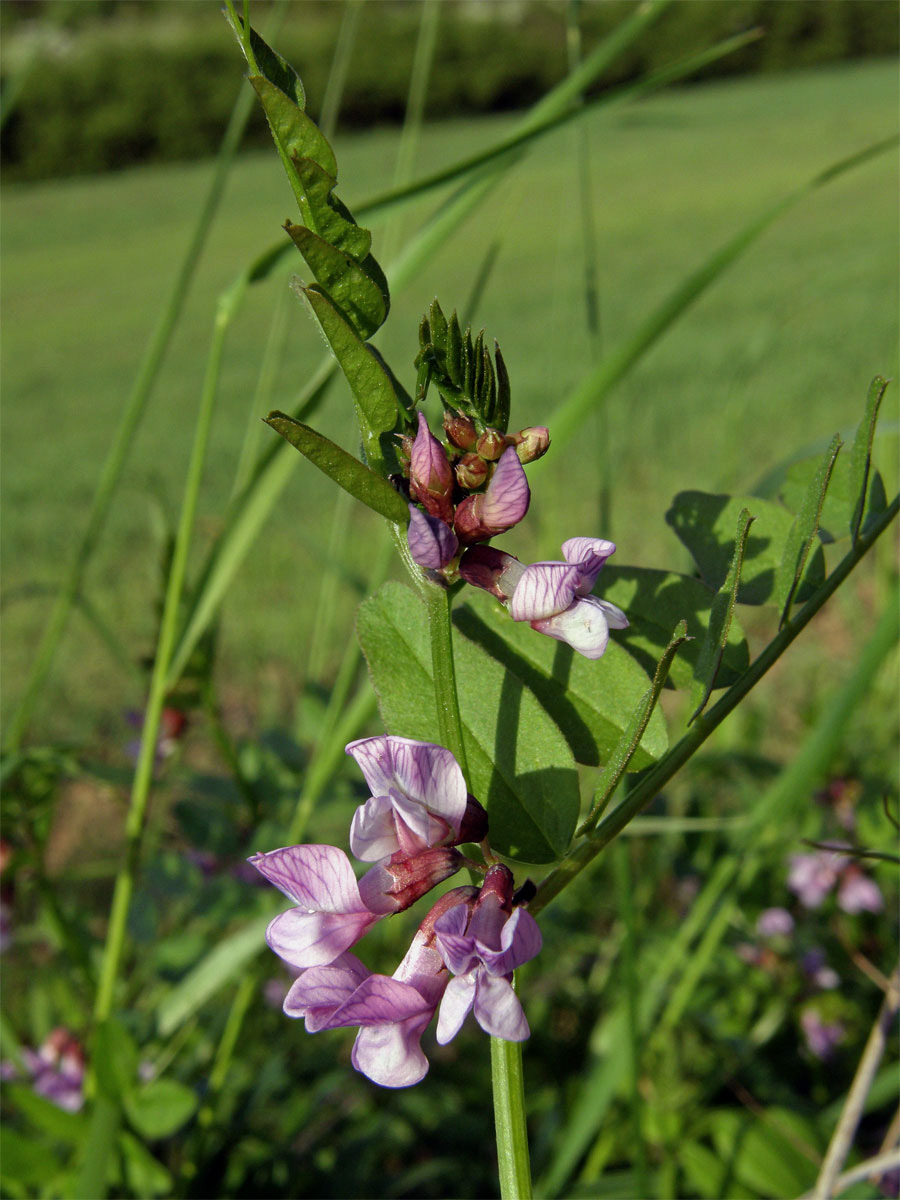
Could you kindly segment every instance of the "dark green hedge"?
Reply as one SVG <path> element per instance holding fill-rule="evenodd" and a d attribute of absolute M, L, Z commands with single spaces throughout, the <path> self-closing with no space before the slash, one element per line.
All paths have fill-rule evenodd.
<path fill-rule="evenodd" d="M 14 100 L 0 146 L 6 181 L 100 171 L 133 163 L 198 157 L 214 151 L 232 106 L 241 68 L 240 57 L 215 3 L 175 3 L 152 0 L 5 0 L 0 6 L 3 37 L 2 86 Z M 704 71 L 704 76 L 800 67 L 898 51 L 897 9 L 892 0 L 693 0 L 674 4 L 619 63 L 604 84 L 631 79 L 739 31 L 761 26 L 765 37 Z M 483 0 L 478 4 L 447 3 L 442 7 L 438 54 L 430 80 L 428 114 L 433 117 L 518 108 L 535 100 L 566 73 L 565 5 L 560 1 L 512 6 Z M 361 127 L 402 119 L 419 18 L 419 3 L 371 0 L 363 6 L 342 107 L 342 122 Z M 323 96 L 343 7 L 337 0 L 295 0 L 277 39 L 278 47 L 303 75 L 313 114 Z M 580 11 L 586 49 L 632 10 L 635 0 L 583 3 Z M 247 144 L 265 144 L 267 135 L 258 113 L 247 133 Z M 262 25 L 267 4 L 256 3 L 253 11 Z"/>

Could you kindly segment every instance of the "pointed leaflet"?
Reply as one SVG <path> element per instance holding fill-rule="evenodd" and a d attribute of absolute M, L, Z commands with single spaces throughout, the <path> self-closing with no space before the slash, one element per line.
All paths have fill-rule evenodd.
<path fill-rule="evenodd" d="M 839 435 L 835 434 L 814 476 L 810 482 L 801 507 L 791 526 L 776 576 L 774 600 L 781 610 L 780 625 L 788 619 L 792 601 L 803 575 L 809 553 L 818 530 L 823 504 L 834 464 L 842 444 Z"/>
<path fill-rule="evenodd" d="M 250 82 L 259 96 L 280 156 L 304 221 L 314 230 L 318 230 L 318 220 L 295 167 L 294 160 L 312 159 L 329 175 L 336 178 L 337 168 L 335 156 L 327 140 L 309 116 L 278 88 L 261 75 L 250 75 Z"/>
<path fill-rule="evenodd" d="M 870 385 L 868 394 L 865 414 L 857 430 L 850 456 L 851 464 L 851 493 L 853 508 L 850 514 L 850 530 L 854 544 L 859 536 L 865 510 L 866 496 L 870 467 L 872 446 L 879 409 L 888 381 L 877 375 Z"/>
<path fill-rule="evenodd" d="M 757 497 L 734 497 L 687 491 L 676 496 L 666 518 L 693 557 L 705 582 L 717 592 L 727 577 L 733 555 L 733 533 L 742 509 L 747 508 L 756 520 L 746 545 L 742 575 L 737 598 L 739 603 L 756 605 L 774 602 L 775 581 L 792 523 L 791 515 L 781 506 Z M 820 546 L 814 553 L 804 579 L 798 591 L 798 598 L 802 599 L 824 580 L 824 557 Z"/>
<path fill-rule="evenodd" d="M 671 631 L 680 619 L 686 619 L 689 638 L 671 664 L 669 678 L 676 688 L 689 688 L 701 673 L 701 650 L 708 629 L 715 615 L 715 593 L 700 580 L 673 572 L 629 566 L 614 566 L 606 563 L 598 582 L 597 595 L 622 609 L 628 615 L 629 627 L 616 633 L 615 641 L 637 660 L 647 673 L 652 676 L 658 659 L 668 645 Z M 728 630 L 716 686 L 731 686 L 749 665 L 749 651 L 743 631 L 737 621 L 733 619 Z"/>
<path fill-rule="evenodd" d="M 577 776 L 567 743 L 527 687 L 468 639 L 457 635 L 454 640 L 456 673 L 471 791 L 489 811 L 491 844 L 502 853 L 527 862 L 547 862 L 558 858 L 568 846 L 580 806 Z M 405 586 L 389 582 L 360 606 L 356 631 L 366 656 L 384 724 L 392 734 L 440 742 L 426 613 L 420 599 Z"/>
<path fill-rule="evenodd" d="M 688 640 L 686 623 L 682 619 L 676 627 L 658 664 L 651 685 L 634 710 L 613 752 L 608 759 L 598 782 L 590 814 L 578 831 L 579 835 L 588 833 L 602 812 L 629 766 L 652 716 L 675 654 L 681 645 Z"/>
<path fill-rule="evenodd" d="M 319 285 L 363 340 L 371 336 L 381 325 L 387 316 L 388 300 L 386 283 L 382 289 L 365 267 L 374 261 L 370 256 L 362 266 L 350 255 L 332 245 L 305 226 L 288 223 L 285 228 L 311 269 Z"/>
<path fill-rule="evenodd" d="M 406 502 L 387 480 L 375 473 L 340 447 L 308 426 L 278 411 L 268 414 L 266 422 L 316 466 L 353 496 L 389 520 L 405 525 L 408 518 L 408 507 Z"/>
<path fill-rule="evenodd" d="M 754 519 L 745 507 L 739 515 L 732 561 L 728 575 L 715 598 L 710 612 L 708 628 L 700 649 L 695 671 L 695 678 L 691 691 L 691 702 L 694 707 L 688 725 L 696 718 L 705 706 L 715 686 L 726 651 L 733 623 L 733 618 L 748 533 Z M 749 654 L 745 666 L 749 665 Z"/>
<path fill-rule="evenodd" d="M 327 242 L 360 262 L 368 256 L 371 246 L 371 232 L 357 225 L 348 209 L 332 192 L 337 183 L 333 175 L 329 175 L 314 159 L 294 159 L 294 165 L 311 206 L 316 214 L 319 235 Z"/>
<path fill-rule="evenodd" d="M 455 627 L 529 690 L 563 734 L 576 761 L 593 766 L 605 761 L 619 741 L 627 717 L 647 688 L 648 675 L 616 641 L 611 641 L 601 661 L 590 661 L 560 643 L 536 632 L 525 622 L 514 622 L 505 610 L 483 595 L 454 610 Z M 665 725 L 660 714 L 655 714 L 636 752 L 633 769 L 638 770 L 653 764 L 665 752 L 667 741 Z"/>
<path fill-rule="evenodd" d="M 390 376 L 374 353 L 361 339 L 355 330 L 320 288 L 295 285 L 295 289 L 310 305 L 332 348 L 354 398 L 367 459 L 374 468 L 384 465 L 384 451 L 380 442 L 380 435 L 392 431 L 398 424 L 398 401 Z"/>

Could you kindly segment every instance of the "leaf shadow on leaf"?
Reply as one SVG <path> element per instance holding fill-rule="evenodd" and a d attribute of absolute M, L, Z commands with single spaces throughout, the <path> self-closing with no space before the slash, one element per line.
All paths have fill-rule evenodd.
<path fill-rule="evenodd" d="M 554 659 L 552 682 L 519 655 L 468 607 L 455 609 L 454 623 L 464 635 L 476 644 L 507 670 L 503 688 L 504 699 L 508 681 L 515 679 L 518 685 L 517 708 L 521 701 L 521 687 L 526 685 L 545 710 L 553 716 L 576 761 L 596 763 L 597 751 L 590 729 L 566 694 L 566 690 L 573 654 L 570 647 L 560 643 Z M 496 750 L 498 757 L 515 745 L 516 722 L 510 723 L 504 708 L 500 715 Z M 499 746 L 501 729 L 505 730 L 503 747 Z"/>
<path fill-rule="evenodd" d="M 524 862 L 546 862 L 563 856 L 572 838 L 565 836 L 565 845 L 560 838 L 548 839 L 547 829 L 557 827 L 560 822 L 547 814 L 558 813 L 557 798 L 569 791 L 571 771 L 557 767 L 549 767 L 519 774 L 515 782 L 523 795 L 529 795 L 532 805 L 536 796 L 543 797 L 543 805 L 538 813 L 524 811 L 517 801 L 514 807 L 509 806 L 510 791 L 498 772 L 494 773 L 487 796 L 487 806 L 490 818 L 489 835 L 493 849 L 506 856 Z M 528 846 L 533 847 L 538 837 L 550 848 L 545 857 L 537 858 L 528 852 Z"/>

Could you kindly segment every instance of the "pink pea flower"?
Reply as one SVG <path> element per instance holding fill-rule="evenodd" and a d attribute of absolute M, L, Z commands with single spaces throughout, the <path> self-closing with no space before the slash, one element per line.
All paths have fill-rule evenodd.
<path fill-rule="evenodd" d="M 628 621 L 624 613 L 615 606 L 590 594 L 604 562 L 615 550 L 615 544 L 601 539 L 578 537 L 567 540 L 562 546 L 565 562 L 542 562 L 524 566 L 512 556 L 490 547 L 477 547 L 466 552 L 460 564 L 460 574 L 469 582 L 490 591 L 506 603 L 514 620 L 528 621 L 533 629 L 568 644 L 585 658 L 598 659 L 607 648 L 610 628 L 627 628 Z"/>
<path fill-rule="evenodd" d="M 486 834 L 486 815 L 475 799 L 469 797 L 461 769 L 450 751 L 438 745 L 399 737 L 380 735 L 350 743 L 346 749 L 361 769 L 373 796 L 354 813 L 350 834 L 350 847 L 357 858 L 371 862 L 400 853 L 407 858 L 436 846 L 458 844 L 463 841 L 480 841 Z"/>
<path fill-rule="evenodd" d="M 454 518 L 454 529 L 460 542 L 466 544 L 482 541 L 507 531 L 524 518 L 530 505 L 530 490 L 522 464 L 514 447 L 508 447 L 502 454 L 485 491 L 465 498 L 457 507 Z"/>
<path fill-rule="evenodd" d="M 490 1035 L 513 1041 L 522 1041 L 529 1036 L 529 1026 L 510 981 L 515 968 L 534 957 L 541 949 L 541 935 L 535 920 L 522 908 L 512 908 L 513 876 L 507 867 L 497 864 L 488 871 L 484 884 L 473 906 L 457 904 L 437 919 L 434 925 L 436 945 L 445 964 L 455 977 L 447 985 L 441 1005 L 437 1029 L 437 1042 L 445 1044 L 455 1037 L 469 1013 L 473 1012 L 478 1024 Z"/>

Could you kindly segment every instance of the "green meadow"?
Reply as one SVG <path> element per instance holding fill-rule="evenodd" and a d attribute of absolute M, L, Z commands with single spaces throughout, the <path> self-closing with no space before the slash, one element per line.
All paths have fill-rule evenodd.
<path fill-rule="evenodd" d="M 414 386 L 418 320 L 434 295 L 500 341 L 513 385 L 513 427 L 544 422 L 597 358 L 627 337 L 686 275 L 764 209 L 833 164 L 892 134 L 896 127 L 897 65 L 878 61 L 773 77 L 758 77 L 676 90 L 605 110 L 544 136 L 408 287 L 392 295 L 392 314 L 375 341 L 409 390 Z M 821 449 L 836 430 L 853 431 L 873 374 L 897 375 L 897 154 L 890 150 L 813 192 L 775 224 L 667 332 L 610 395 L 602 429 L 597 417 L 563 451 L 532 468 L 533 514 L 512 549 L 523 558 L 557 558 L 557 531 L 612 537 L 621 563 L 684 569 L 688 560 L 662 515 L 678 490 L 771 490 L 787 460 Z M 99 472 L 140 360 L 184 251 L 213 167 L 205 162 L 3 189 L 3 712 L 18 698 L 57 583 L 81 535 Z M 122 711 L 142 705 L 144 682 L 136 667 L 153 648 L 166 539 L 178 512 L 217 299 L 248 261 L 278 239 L 293 203 L 275 154 L 253 154 L 238 159 L 84 589 L 90 610 L 75 612 L 34 722 L 33 735 L 95 746 L 126 740 Z M 298 457 L 293 475 L 228 593 L 219 640 L 219 672 L 226 715 L 238 730 L 287 721 L 306 681 L 327 682 L 342 652 L 364 577 L 386 535 L 371 512 L 351 510 L 349 538 L 341 544 L 333 489 Z M 227 341 L 192 562 L 195 570 L 219 527 L 243 454 L 261 451 L 275 435 L 258 420 L 271 408 L 289 409 L 325 354 L 323 343 L 287 283 L 302 261 L 297 257 L 250 292 Z M 336 137 L 341 196 L 353 210 L 391 185 L 399 139 L 395 129 Z M 426 126 L 417 149 L 416 173 L 436 170 L 500 138 L 514 123 L 499 117 Z M 577 155 L 583 128 L 589 152 L 600 335 L 592 339 L 584 320 L 585 257 Z M 404 239 L 443 201 L 446 189 L 372 220 L 375 253 L 388 270 Z M 343 383 L 335 382 L 315 424 L 353 450 L 353 413 Z M 896 441 L 887 433 L 876 449 L 882 472 L 894 478 Z M 609 527 L 598 527 L 601 486 L 612 497 Z M 882 422 L 896 433 L 894 386 Z"/>

